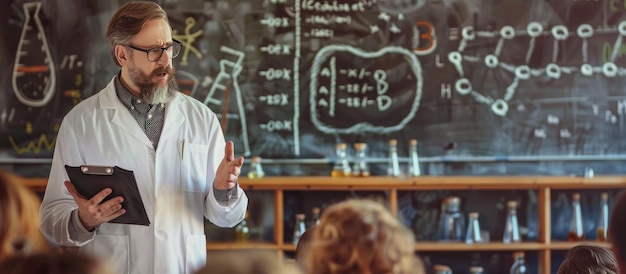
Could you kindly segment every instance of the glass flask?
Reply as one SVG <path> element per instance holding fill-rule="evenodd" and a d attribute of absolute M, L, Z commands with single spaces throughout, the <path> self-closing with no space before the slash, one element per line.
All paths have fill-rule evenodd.
<path fill-rule="evenodd" d="M 417 146 L 417 140 L 412 138 L 409 142 L 409 155 L 410 159 L 409 172 L 410 176 L 415 177 L 420 176 L 421 172 L 419 160 L 419 156 Z"/>
<path fill-rule="evenodd" d="M 503 243 L 517 243 L 521 242 L 521 237 L 520 237 L 518 221 L 516 208 L 517 208 L 517 201 L 507 201 L 507 213 L 504 233 L 503 236 Z"/>
<path fill-rule="evenodd" d="M 525 256 L 523 252 L 519 251 L 513 254 L 514 259 L 514 263 L 512 265 L 510 269 L 510 274 L 524 274 L 529 273 L 528 269 L 525 263 Z"/>
<path fill-rule="evenodd" d="M 453 274 L 453 273 L 450 267 L 446 265 L 433 265 L 433 270 L 434 274 Z"/>
<path fill-rule="evenodd" d="M 484 272 L 484 271 L 483 267 L 479 266 L 474 266 L 470 268 L 469 271 L 470 274 L 483 274 Z"/>
<path fill-rule="evenodd" d="M 316 207 L 312 208 L 312 215 L 311 222 L 309 226 L 310 227 L 314 226 L 319 224 L 320 220 L 320 213 L 321 211 L 319 207 Z"/>
<path fill-rule="evenodd" d="M 400 175 L 399 159 L 398 154 L 397 145 L 397 141 L 396 139 L 393 139 L 389 140 L 389 158 L 388 173 L 387 171 L 388 176 L 397 177 L 401 176 Z"/>
<path fill-rule="evenodd" d="M 480 226 L 478 216 L 479 218 L 479 213 L 475 212 L 470 212 L 468 215 L 468 224 L 465 239 L 466 244 L 478 243 L 482 242 Z"/>
<path fill-rule="evenodd" d="M 250 233 L 250 229 L 247 223 L 248 213 L 247 211 L 245 214 L 245 218 L 237 225 L 235 229 L 236 237 L 236 241 L 239 242 L 247 242 L 249 241 Z"/>
<path fill-rule="evenodd" d="M 292 243 L 296 246 L 302 234 L 306 231 L 305 218 L 305 214 L 297 214 L 296 213 L 295 218 L 296 223 L 295 223 L 293 235 L 292 239 Z"/>
<path fill-rule="evenodd" d="M 250 170 L 247 175 L 250 179 L 256 179 L 264 177 L 264 172 L 261 163 L 261 157 L 256 156 L 251 158 L 251 161 Z"/>
<path fill-rule="evenodd" d="M 608 193 L 604 192 L 601 194 L 600 209 L 599 220 L 597 225 L 596 234 L 596 241 L 603 242 L 607 241 L 607 233 L 609 218 L 608 194 Z"/>
<path fill-rule="evenodd" d="M 568 234 L 567 238 L 568 242 L 574 242 L 581 241 L 585 239 L 585 235 L 583 227 L 583 222 L 581 209 L 580 198 L 580 194 L 575 192 L 572 196 L 572 208 L 569 227 L 568 230 Z"/>
<path fill-rule="evenodd" d="M 367 162 L 367 158 L 366 154 L 367 146 L 365 143 L 355 143 L 354 146 L 356 153 L 356 158 L 352 168 L 352 172 L 351 172 L 353 177 L 366 177 L 370 176 L 370 172 L 369 169 Z"/>
<path fill-rule="evenodd" d="M 331 174 L 332 177 L 347 177 L 351 175 L 351 169 L 348 160 L 346 148 L 346 143 L 337 143 L 336 146 L 336 156 L 337 158 L 334 164 Z"/>
<path fill-rule="evenodd" d="M 465 224 L 464 215 L 460 211 L 460 198 L 455 196 L 451 196 L 446 198 L 442 201 L 441 211 L 437 229 L 437 239 L 440 241 L 463 241 L 463 231 L 465 228 Z"/>

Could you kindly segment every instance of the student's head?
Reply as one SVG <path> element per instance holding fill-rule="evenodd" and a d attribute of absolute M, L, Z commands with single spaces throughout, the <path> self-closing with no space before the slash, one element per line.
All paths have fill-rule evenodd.
<path fill-rule="evenodd" d="M 194 273 L 197 274 L 212 274 L 216 273 L 239 274 L 300 274 L 300 272 L 295 266 L 286 264 L 280 261 L 276 252 L 270 251 L 246 250 L 240 250 L 236 251 L 221 251 L 209 254 L 207 261 L 206 266 Z"/>
<path fill-rule="evenodd" d="M 610 220 L 609 225 L 608 237 L 619 266 L 622 273 L 626 273 L 626 203 L 626 191 L 621 191 L 618 196 L 613 206 Z"/>
<path fill-rule="evenodd" d="M 300 237 L 297 244 L 296 248 L 295 257 L 295 261 L 298 265 L 304 269 L 304 260 L 307 250 L 310 248 L 312 236 L 316 227 L 317 226 L 312 226 L 312 227 L 306 230 Z"/>
<path fill-rule="evenodd" d="M 613 254 L 610 249 L 604 247 L 591 245 L 579 245 L 572 248 L 568 251 L 565 259 L 560 266 L 556 274 L 615 274 L 619 273 L 617 263 Z"/>
<path fill-rule="evenodd" d="M 39 212 L 40 200 L 33 192 L 24 185 L 19 177 L 0 170 L 0 260 L 10 256 L 28 254 L 48 250 L 48 244 L 39 229 Z"/>
<path fill-rule="evenodd" d="M 425 273 L 420 260 L 414 254 L 414 237 L 411 231 L 399 222 L 382 204 L 369 200 L 349 200 L 331 206 L 326 209 L 313 233 L 312 241 L 306 254 L 305 266 L 308 274 L 396 274 L 409 273 L 416 274 Z"/>
<path fill-rule="evenodd" d="M 0 265 L 3 274 L 21 274 L 26 273 L 49 274 L 113 274 L 114 272 L 110 266 L 94 257 L 85 253 L 71 252 L 49 252 L 29 255 L 25 256 L 15 256 L 1 262 Z"/>
<path fill-rule="evenodd" d="M 123 4 L 112 17 L 109 23 L 106 35 L 110 50 L 115 63 L 122 68 L 121 77 L 122 84 L 137 96 L 152 104 L 166 103 L 170 98 L 175 86 L 174 73 L 171 60 L 181 52 L 182 44 L 175 42 L 172 37 L 172 31 L 165 11 L 157 3 L 144 1 L 137 1 Z"/>

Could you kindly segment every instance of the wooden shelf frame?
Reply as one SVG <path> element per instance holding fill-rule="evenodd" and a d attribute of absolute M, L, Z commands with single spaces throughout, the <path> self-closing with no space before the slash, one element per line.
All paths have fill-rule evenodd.
<path fill-rule="evenodd" d="M 626 177 L 618 176 L 599 176 L 592 178 L 565 176 L 426 176 L 410 178 L 377 177 L 355 178 L 337 178 L 317 176 L 306 176 L 302 177 L 266 177 L 259 179 L 240 178 L 239 183 L 245 189 L 250 191 L 259 190 L 267 190 L 274 191 L 274 243 L 207 243 L 207 250 L 260 249 L 276 250 L 281 257 L 287 252 L 295 252 L 295 245 L 283 242 L 284 225 L 283 221 L 284 213 L 284 191 L 314 191 L 318 190 L 337 191 L 359 190 L 364 191 L 384 190 L 389 193 L 389 203 L 390 209 L 394 214 L 398 214 L 398 191 L 440 190 L 528 190 L 533 189 L 538 191 L 538 240 L 534 242 L 526 242 L 514 244 L 507 244 L 495 242 L 476 244 L 425 242 L 416 242 L 416 251 L 440 252 L 477 251 L 536 251 L 539 255 L 539 273 L 550 273 L 551 265 L 551 252 L 566 250 L 580 243 L 574 243 L 551 241 L 551 190 L 616 189 L 626 187 Z M 43 178 L 25 178 L 24 183 L 32 189 L 41 192 L 45 190 L 47 179 Z M 605 246 L 610 246 L 605 243 L 585 242 Z"/>

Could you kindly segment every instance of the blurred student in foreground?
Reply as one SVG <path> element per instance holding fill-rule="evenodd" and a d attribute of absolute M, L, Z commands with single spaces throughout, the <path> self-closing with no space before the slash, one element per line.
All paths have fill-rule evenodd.
<path fill-rule="evenodd" d="M 607 248 L 599 246 L 580 244 L 568 250 L 565 260 L 561 264 L 556 274 L 615 274 L 619 273 L 617 263 L 614 254 Z"/>
<path fill-rule="evenodd" d="M 70 252 L 49 252 L 23 256 L 15 256 L 1 262 L 0 265 L 3 274 L 22 274 L 26 273 L 49 274 L 115 274 L 111 267 L 106 263 L 86 253 Z"/>
<path fill-rule="evenodd" d="M 626 273 L 626 203 L 626 191 L 621 191 L 618 195 L 613 206 L 609 226 L 608 237 L 612 247 L 611 247 L 616 258 L 620 273 Z"/>
<path fill-rule="evenodd" d="M 40 202 L 38 197 L 29 189 L 23 185 L 21 178 L 13 174 L 0 170 L 0 261 L 12 256 L 23 255 L 46 251 L 49 250 L 49 246 L 39 229 L 39 210 Z"/>
<path fill-rule="evenodd" d="M 210 255 L 208 258 L 206 266 L 194 274 L 302 274 L 294 265 L 286 264 L 280 261 L 276 253 L 271 251 L 245 250 L 239 250 L 235 251 L 220 251 Z"/>
<path fill-rule="evenodd" d="M 328 207 L 322 216 L 319 224 L 315 228 L 310 245 L 305 255 L 306 274 L 421 274 L 426 273 L 422 262 L 414 253 L 415 240 L 412 232 L 406 227 L 381 204 L 371 200 L 348 200 Z"/>
<path fill-rule="evenodd" d="M 304 262 L 305 262 L 306 255 L 308 251 L 310 248 L 312 236 L 314 232 L 314 231 L 317 226 L 312 226 L 303 233 L 299 239 L 297 245 L 296 244 L 295 259 L 295 264 L 303 270 L 306 269 Z"/>

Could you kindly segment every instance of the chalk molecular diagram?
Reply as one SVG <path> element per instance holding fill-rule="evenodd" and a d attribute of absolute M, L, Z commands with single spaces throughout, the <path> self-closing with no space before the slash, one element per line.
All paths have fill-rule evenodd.
<path fill-rule="evenodd" d="M 561 66 L 556 63 L 559 54 L 558 43 L 567 39 L 571 34 L 565 25 L 555 25 L 549 30 L 545 30 L 539 22 L 530 22 L 525 30 L 517 31 L 511 26 L 504 26 L 498 31 L 475 31 L 472 26 L 464 27 L 461 33 L 462 37 L 457 51 L 453 51 L 448 54 L 448 59 L 456 69 L 461 77 L 454 83 L 454 88 L 460 95 L 470 95 L 478 102 L 489 105 L 494 113 L 500 116 L 505 116 L 509 108 L 508 102 L 513 98 L 520 83 L 533 77 L 541 77 L 545 76 L 558 80 L 562 74 L 572 74 L 579 73 L 585 76 L 591 76 L 595 74 L 599 74 L 609 78 L 626 76 L 626 69 L 617 66 L 614 62 L 619 50 L 614 50 L 609 60 L 600 66 L 593 66 L 588 63 L 588 40 L 596 33 L 608 34 L 618 33 L 613 49 L 621 49 L 623 38 L 626 34 L 626 22 L 622 22 L 615 28 L 602 28 L 594 30 L 590 24 L 582 24 L 577 29 L 575 35 L 582 40 L 582 65 L 578 67 L 569 67 Z M 482 61 L 489 69 L 500 68 L 512 73 L 515 77 L 502 98 L 496 99 L 486 96 L 473 89 L 471 82 L 465 75 L 462 65 L 462 61 L 478 63 Z M 499 61 L 499 57 L 505 43 L 520 35 L 528 35 L 530 39 L 524 65 L 517 66 Z M 542 68 L 530 68 L 528 64 L 535 48 L 536 39 L 541 36 L 549 36 L 553 37 L 553 49 L 551 62 Z M 468 44 L 478 38 L 494 38 L 500 36 L 493 53 L 482 57 L 462 55 Z"/>

